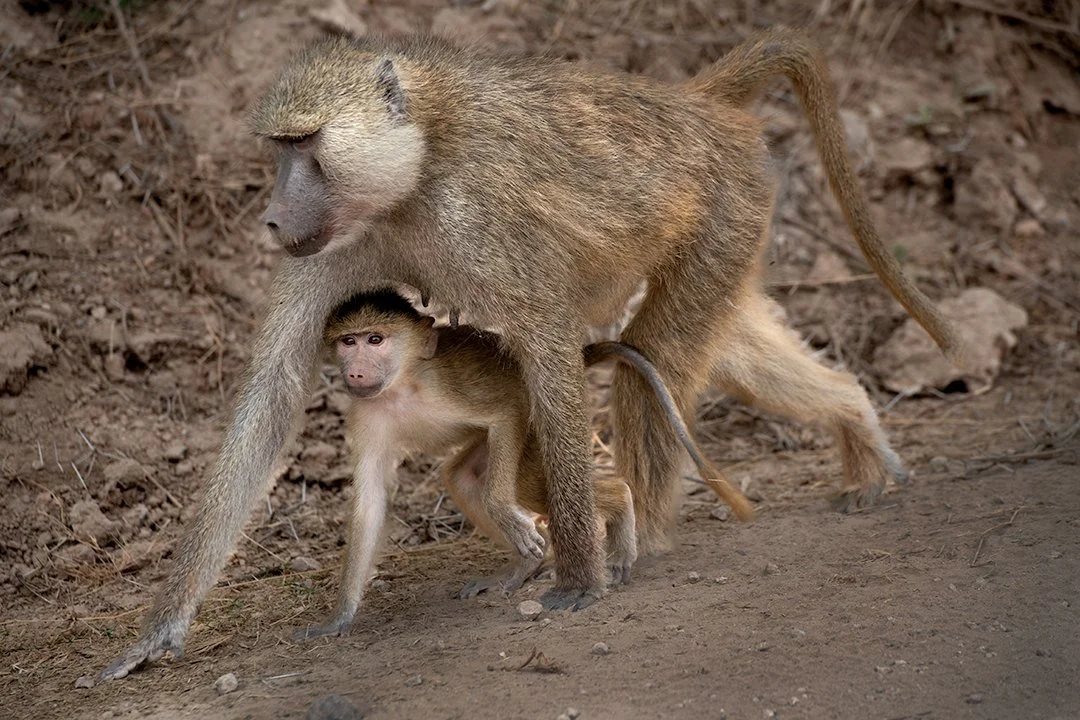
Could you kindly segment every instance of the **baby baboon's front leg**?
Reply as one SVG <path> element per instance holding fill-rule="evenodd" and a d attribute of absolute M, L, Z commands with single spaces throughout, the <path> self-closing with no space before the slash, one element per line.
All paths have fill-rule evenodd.
<path fill-rule="evenodd" d="M 455 504 L 479 530 L 500 545 L 515 551 L 514 556 L 506 566 L 494 575 L 469 580 L 457 595 L 462 598 L 471 598 L 485 591 L 497 588 L 506 597 L 510 596 L 535 574 L 543 560 L 543 539 L 541 535 L 540 557 L 533 553 L 521 553 L 486 511 L 485 485 L 489 483 L 489 443 L 481 437 L 461 450 L 444 465 L 443 476 L 444 484 Z M 538 535 L 533 521 L 529 519 L 530 530 Z"/>
<path fill-rule="evenodd" d="M 489 455 L 487 465 L 486 481 L 482 483 L 481 498 L 484 511 L 505 540 L 523 559 L 533 558 L 540 561 L 543 557 L 546 541 L 538 531 L 534 519 L 519 505 L 516 493 L 517 478 L 524 442 L 524 428 L 511 423 L 500 423 L 491 427 L 488 436 Z"/>
<path fill-rule="evenodd" d="M 375 442 L 369 444 L 369 438 L 359 438 L 366 445 L 359 452 L 360 456 L 354 472 L 354 492 L 349 523 L 346 560 L 343 569 L 337 609 L 331 619 L 323 624 L 294 633 L 295 640 L 305 640 L 328 635 L 341 635 L 348 632 L 360 606 L 365 586 L 373 568 L 386 516 L 390 485 L 393 481 L 394 463 L 386 443 Z"/>

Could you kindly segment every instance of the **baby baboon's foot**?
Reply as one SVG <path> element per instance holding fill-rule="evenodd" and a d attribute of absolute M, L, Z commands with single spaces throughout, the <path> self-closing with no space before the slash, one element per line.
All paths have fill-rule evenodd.
<path fill-rule="evenodd" d="M 303 642 L 326 636 L 342 636 L 348 633 L 351 627 L 353 619 L 352 615 L 344 616 L 340 615 L 323 624 L 312 626 L 305 629 L 295 631 L 292 635 L 292 639 L 297 642 Z"/>
<path fill-rule="evenodd" d="M 614 587 L 623 584 L 628 584 L 630 579 L 632 564 L 624 563 L 618 563 L 614 564 L 609 564 L 608 568 L 610 573 L 609 583 L 609 587 Z"/>
<path fill-rule="evenodd" d="M 910 476 L 899 457 L 891 448 L 885 448 L 884 453 L 885 466 L 895 481 L 899 484 L 906 484 L 910 482 Z"/>
<path fill-rule="evenodd" d="M 98 674 L 98 681 L 122 679 L 145 662 L 155 662 L 169 652 L 176 660 L 183 657 L 183 645 L 188 625 L 186 621 L 163 619 L 143 634 L 138 642 Z"/>
<path fill-rule="evenodd" d="M 848 513 L 871 506 L 884 491 L 884 482 L 878 481 L 862 486 L 855 486 L 842 489 L 831 498 L 831 502 L 836 510 L 842 513 Z"/>
<path fill-rule="evenodd" d="M 481 593 L 493 589 L 498 589 L 503 597 L 510 597 L 528 580 L 534 577 L 543 560 L 532 558 L 520 558 L 517 562 L 512 562 L 502 571 L 491 576 L 473 579 L 467 582 L 457 596 L 461 599 L 469 599 L 475 597 Z"/>

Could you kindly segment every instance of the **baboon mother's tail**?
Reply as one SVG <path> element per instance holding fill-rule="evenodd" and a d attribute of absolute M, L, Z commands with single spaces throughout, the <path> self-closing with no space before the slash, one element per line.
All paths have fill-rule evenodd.
<path fill-rule="evenodd" d="M 900 264 L 883 243 L 874 226 L 866 198 L 857 181 L 849 159 L 834 92 L 821 51 L 805 32 L 790 28 L 779 27 L 757 33 L 725 54 L 711 67 L 689 81 L 686 87 L 734 105 L 745 105 L 768 79 L 778 75 L 786 76 L 791 81 L 805 111 L 830 183 L 858 245 L 872 267 L 892 294 L 929 334 L 949 358 L 960 365 L 963 361 L 963 347 L 955 328 L 901 270 Z"/>

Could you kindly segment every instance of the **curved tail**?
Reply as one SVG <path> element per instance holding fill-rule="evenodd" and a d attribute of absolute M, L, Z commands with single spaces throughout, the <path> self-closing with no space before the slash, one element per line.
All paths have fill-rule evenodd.
<path fill-rule="evenodd" d="M 692 436 L 674 400 L 655 366 L 635 348 L 622 342 L 607 341 L 588 345 L 584 348 L 585 364 L 589 366 L 613 356 L 634 368 L 646 379 L 658 397 L 667 418 L 695 465 L 704 483 L 729 505 L 739 520 L 748 521 L 754 519 L 754 510 L 744 494 L 734 487 L 727 478 L 704 458 Z"/>
<path fill-rule="evenodd" d="M 964 360 L 963 344 L 954 327 L 902 271 L 899 262 L 887 249 L 874 227 L 867 200 L 858 183 L 850 162 L 832 85 L 820 50 L 805 32 L 789 28 L 779 27 L 757 33 L 725 54 L 712 66 L 687 82 L 687 87 L 734 105 L 745 105 L 764 82 L 777 75 L 784 75 L 791 81 L 805 111 L 831 186 L 848 224 L 864 256 L 891 293 L 928 333 L 949 359 L 962 367 Z"/>

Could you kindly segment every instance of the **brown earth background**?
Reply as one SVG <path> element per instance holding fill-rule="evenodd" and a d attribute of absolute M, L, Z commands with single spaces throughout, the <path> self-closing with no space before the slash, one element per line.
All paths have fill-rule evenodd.
<path fill-rule="evenodd" d="M 544 0 L 341 0 L 330 5 L 244 0 L 129 2 L 3 0 L 0 17 L 0 717 L 305 717 L 312 702 L 334 692 L 369 717 L 498 718 L 1080 718 L 1080 504 L 1077 463 L 1080 446 L 1080 3 L 1066 0 Z M 256 222 L 272 185 L 272 157 L 245 131 L 245 109 L 297 45 L 331 26 L 374 32 L 436 31 L 514 51 L 540 52 L 674 81 L 690 76 L 761 25 L 806 25 L 828 54 L 853 153 L 880 226 L 908 271 L 936 299 L 986 287 L 1027 312 L 1027 324 L 988 342 L 1003 362 L 991 388 L 956 382 L 903 399 L 887 389 L 885 344 L 906 319 L 859 257 L 830 195 L 796 99 L 779 81 L 758 103 L 781 172 L 768 279 L 790 322 L 827 363 L 853 370 L 872 394 L 891 439 L 915 476 L 867 511 L 839 517 L 824 499 L 840 471 L 838 452 L 824 432 L 767 416 L 712 393 L 701 399 L 697 431 L 708 455 L 746 488 L 760 515 L 752 525 L 737 524 L 710 495 L 689 484 L 673 553 L 639 563 L 632 581 L 584 612 L 523 620 L 516 604 L 542 592 L 543 581 L 510 598 L 453 599 L 465 578 L 497 568 L 501 554 L 468 526 L 437 485 L 437 458 L 416 458 L 404 464 L 380 571 L 351 637 L 295 645 L 289 632 L 329 613 L 335 596 L 349 471 L 341 435 L 345 397 L 329 372 L 308 408 L 306 428 L 285 458 L 190 634 L 184 659 L 154 665 L 120 682 L 76 689 L 76 678 L 94 673 L 132 642 L 213 461 L 278 254 Z M 607 462 L 606 372 L 593 373 L 599 462 Z M 231 671 L 240 687 L 220 696 L 213 681 Z"/>

